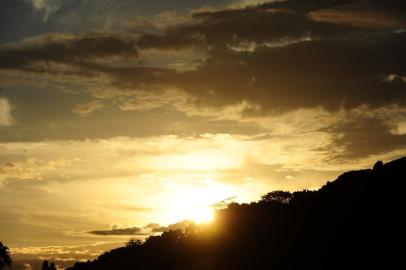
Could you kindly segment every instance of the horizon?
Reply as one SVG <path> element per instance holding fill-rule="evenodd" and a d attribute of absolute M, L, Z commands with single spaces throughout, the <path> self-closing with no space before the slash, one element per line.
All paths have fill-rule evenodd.
<path fill-rule="evenodd" d="M 74 261 L 95 258 L 103 252 L 122 245 L 135 238 L 141 239 L 183 224 L 186 219 L 199 224 L 212 223 L 215 203 L 228 202 L 247 203 L 257 201 L 267 192 L 279 190 L 290 191 L 315 190 L 347 171 L 371 167 L 379 160 L 386 162 L 406 156 L 406 6 L 401 0 L 380 1 L 368 0 L 291 0 L 273 1 L 245 0 L 183 0 L 170 2 L 162 0 L 1 0 L 0 9 L 0 241 L 9 247 L 16 263 L 12 270 L 37 270 L 44 258 L 52 259 L 59 270 L 72 265 Z"/>

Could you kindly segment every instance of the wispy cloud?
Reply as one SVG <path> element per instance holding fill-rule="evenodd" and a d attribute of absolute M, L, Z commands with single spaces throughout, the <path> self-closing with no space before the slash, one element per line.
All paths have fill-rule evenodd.
<path fill-rule="evenodd" d="M 405 17 L 406 13 L 404 3 L 394 0 L 396 1 L 356 1 L 348 3 L 348 4 L 326 9 L 322 9 L 311 13 L 310 16 L 314 19 L 321 22 L 326 22 L 338 24 L 349 25 L 360 27 L 380 29 L 391 29 L 393 30 L 406 28 L 406 22 Z"/>
<path fill-rule="evenodd" d="M 35 9 L 39 10 L 44 11 L 43 20 L 46 21 L 51 13 L 57 11 L 60 6 L 61 2 L 60 0 L 32 0 L 32 3 Z"/>
<path fill-rule="evenodd" d="M 75 108 L 74 107 L 72 111 L 78 114 L 83 116 L 87 116 L 89 114 L 102 108 L 103 107 L 103 103 L 101 101 L 97 100 L 92 100 L 94 101 L 86 102 L 88 103 L 78 104 Z"/>
<path fill-rule="evenodd" d="M 4 98 L 0 98 L 0 126 L 6 127 L 11 125 L 15 122 L 13 117 L 11 113 L 12 109 L 12 107 L 8 99 Z"/>

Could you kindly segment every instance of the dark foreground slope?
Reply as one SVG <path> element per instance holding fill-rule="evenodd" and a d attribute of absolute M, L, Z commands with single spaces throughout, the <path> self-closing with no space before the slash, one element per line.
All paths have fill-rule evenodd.
<path fill-rule="evenodd" d="M 406 179 L 406 157 L 383 165 L 378 163 L 372 169 L 347 172 L 333 182 L 327 184 L 317 191 L 305 191 L 292 193 L 270 193 L 259 202 L 248 204 L 230 204 L 227 209 L 217 211 L 215 224 L 208 226 L 200 226 L 192 227 L 185 231 L 171 231 L 156 237 L 151 237 L 143 244 L 134 242 L 125 247 L 109 251 L 93 261 L 75 264 L 70 270 L 161 269 L 187 269 L 191 270 L 208 269 L 228 270 L 237 269 L 369 269 L 397 269 L 404 264 L 400 252 L 403 242 L 399 243 L 400 249 L 393 244 L 399 242 L 404 229 L 401 221 L 405 213 L 403 203 L 403 183 Z"/>

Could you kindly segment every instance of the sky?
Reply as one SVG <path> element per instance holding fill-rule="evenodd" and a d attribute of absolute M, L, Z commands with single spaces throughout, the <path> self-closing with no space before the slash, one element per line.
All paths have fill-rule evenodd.
<path fill-rule="evenodd" d="M 43 259 L 52 259 L 62 269 L 75 261 L 93 258 L 102 252 L 121 245 L 131 238 L 143 237 L 185 225 L 183 220 L 206 221 L 212 216 L 211 205 L 222 200 L 241 202 L 255 201 L 268 191 L 316 189 L 345 171 L 371 167 L 376 160 L 388 161 L 406 155 L 406 4 L 399 0 L 297 0 L 275 1 L 236 0 L 0 0 L 0 241 L 10 247 L 15 263 L 13 269 L 36 270 Z"/>

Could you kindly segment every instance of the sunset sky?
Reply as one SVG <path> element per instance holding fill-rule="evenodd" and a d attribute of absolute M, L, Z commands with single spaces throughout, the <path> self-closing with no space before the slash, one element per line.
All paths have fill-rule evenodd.
<path fill-rule="evenodd" d="M 388 161 L 406 154 L 406 2 L 398 0 L 295 0 L 279 1 L 227 0 L 0 0 L 0 241 L 9 246 L 16 263 L 14 269 L 34 269 L 43 258 L 55 259 L 59 267 L 71 265 L 74 260 L 91 258 L 130 239 L 165 230 L 168 225 L 189 219 L 199 222 L 211 219 L 211 204 L 226 199 L 242 202 L 256 201 L 267 191 L 315 189 L 347 170 L 371 167 L 376 160 Z"/>

